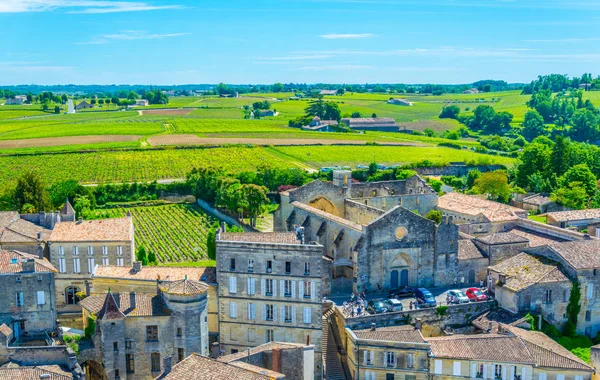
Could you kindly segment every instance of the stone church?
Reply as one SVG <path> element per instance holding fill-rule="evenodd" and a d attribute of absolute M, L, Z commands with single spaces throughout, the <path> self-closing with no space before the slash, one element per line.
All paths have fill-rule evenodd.
<path fill-rule="evenodd" d="M 302 187 L 281 193 L 281 204 L 275 215 L 275 231 L 292 231 L 298 227 L 303 227 L 306 240 L 319 242 L 324 248 L 324 254 L 333 260 L 332 289 L 339 292 L 370 290 L 381 288 L 395 288 L 407 285 L 427 287 L 452 285 L 456 281 L 458 270 L 459 227 L 452 222 L 452 217 L 445 217 L 439 226 L 422 216 L 437 206 L 438 195 L 419 175 L 404 180 L 364 183 L 352 183 L 350 171 L 334 171 L 332 182 L 315 181 Z"/>

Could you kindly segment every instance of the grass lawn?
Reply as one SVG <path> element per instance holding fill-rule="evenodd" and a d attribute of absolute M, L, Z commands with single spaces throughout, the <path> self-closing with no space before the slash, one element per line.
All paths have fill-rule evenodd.
<path fill-rule="evenodd" d="M 546 224 L 547 222 L 546 216 L 534 215 L 528 215 L 528 219 L 538 222 Z"/>

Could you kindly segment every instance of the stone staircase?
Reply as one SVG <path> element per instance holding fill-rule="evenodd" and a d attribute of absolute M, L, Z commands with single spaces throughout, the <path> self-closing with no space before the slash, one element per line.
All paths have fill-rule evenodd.
<path fill-rule="evenodd" d="M 325 380 L 346 380 L 339 357 L 336 343 L 330 328 L 330 324 L 328 316 L 327 312 L 323 317 L 323 330 L 322 347 L 324 366 Z"/>

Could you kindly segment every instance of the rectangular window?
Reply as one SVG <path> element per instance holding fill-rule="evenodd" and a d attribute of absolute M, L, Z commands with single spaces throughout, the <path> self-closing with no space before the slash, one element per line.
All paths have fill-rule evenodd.
<path fill-rule="evenodd" d="M 291 272 L 291 262 L 287 261 L 285 263 L 285 274 L 290 274 Z"/>
<path fill-rule="evenodd" d="M 547 380 L 547 376 L 546 373 L 539 373 L 538 376 L 538 380 Z"/>
<path fill-rule="evenodd" d="M 88 246 L 87 252 L 88 254 L 88 256 L 93 256 L 94 252 L 93 251 L 93 246 Z"/>
<path fill-rule="evenodd" d="M 44 305 L 45 303 L 45 292 L 43 291 L 37 291 L 37 305 Z"/>
<path fill-rule="evenodd" d="M 569 291 L 568 289 L 564 289 L 563 292 L 563 302 L 568 302 L 569 300 Z"/>
<path fill-rule="evenodd" d="M 274 330 L 269 329 L 267 330 L 266 331 L 266 342 L 270 342 L 274 341 Z"/>
<path fill-rule="evenodd" d="M 587 290 L 587 299 L 593 299 L 594 295 L 594 284 L 592 283 L 588 283 Z"/>
<path fill-rule="evenodd" d="M 79 250 L 77 246 L 74 246 L 73 249 L 73 256 L 78 256 L 79 254 Z"/>
<path fill-rule="evenodd" d="M 512 372 L 511 376 L 511 380 L 521 380 L 522 377 L 521 374 L 518 373 L 518 367 L 516 366 L 512 366 L 510 367 Z"/>
<path fill-rule="evenodd" d="M 407 375 L 409 374 L 405 375 L 405 380 L 416 380 L 416 375 Z"/>
<path fill-rule="evenodd" d="M 414 368 L 414 360 L 415 358 L 413 353 L 408 353 L 407 356 L 407 368 Z"/>
<path fill-rule="evenodd" d="M 247 287 L 247 294 L 250 295 L 255 295 L 255 278 L 248 278 L 247 281 L 248 282 Z"/>
<path fill-rule="evenodd" d="M 109 265 L 109 258 L 107 257 L 103 257 L 102 260 L 102 265 L 107 266 Z"/>
<path fill-rule="evenodd" d="M 237 292 L 237 278 L 235 277 L 229 277 L 229 293 L 232 294 L 236 294 Z"/>
<path fill-rule="evenodd" d="M 386 380 L 393 380 L 395 379 L 395 375 L 390 373 L 386 373 Z"/>
<path fill-rule="evenodd" d="M 124 266 L 124 262 L 123 258 L 117 258 L 117 266 Z"/>
<path fill-rule="evenodd" d="M 442 365 L 442 360 L 436 359 L 435 358 L 434 365 L 434 374 L 436 374 L 440 375 L 443 373 L 442 370 L 443 366 Z"/>
<path fill-rule="evenodd" d="M 154 372 L 160 371 L 160 354 L 158 353 L 151 353 L 151 370 Z"/>
<path fill-rule="evenodd" d="M 253 321 L 254 319 L 255 321 L 255 304 L 253 303 L 248 303 L 248 319 Z"/>
<path fill-rule="evenodd" d="M 273 321 L 274 319 L 274 305 L 266 305 L 265 312 L 266 310 L 266 320 L 269 321 Z"/>
<path fill-rule="evenodd" d="M 396 359 L 396 354 L 392 352 L 385 352 L 385 358 L 384 365 L 388 367 L 395 367 Z"/>
<path fill-rule="evenodd" d="M 235 302 L 230 302 L 229 305 L 229 317 L 232 318 L 237 318 L 237 303 Z"/>
<path fill-rule="evenodd" d="M 114 352 L 118 352 L 119 351 L 118 346 L 118 342 L 113 342 L 113 350 Z"/>
<path fill-rule="evenodd" d="M 287 297 L 292 297 L 292 281 L 290 280 L 284 280 L 284 296 Z"/>
<path fill-rule="evenodd" d="M 236 267 L 236 263 L 235 258 L 231 258 L 230 261 L 230 271 L 235 271 Z"/>
<path fill-rule="evenodd" d="M 303 310 L 303 323 L 308 324 L 312 323 L 311 322 L 311 308 L 309 307 L 304 307 Z"/>
<path fill-rule="evenodd" d="M 552 290 L 550 289 L 544 291 L 544 303 L 548 304 L 552 303 Z"/>
<path fill-rule="evenodd" d="M 38 275 L 37 277 L 37 281 L 40 282 L 44 281 L 43 280 L 43 279 L 42 275 Z"/>
<path fill-rule="evenodd" d="M 184 348 L 178 348 L 178 362 L 181 362 L 185 357 L 184 352 Z"/>
<path fill-rule="evenodd" d="M 494 379 L 502 379 L 502 365 L 497 364 L 495 365 L 494 366 Z"/>
<path fill-rule="evenodd" d="M 311 298 L 311 282 L 309 281 L 303 281 L 303 298 Z"/>
<path fill-rule="evenodd" d="M 95 264 L 95 259 L 93 258 L 88 258 L 88 273 L 92 274 Z"/>
<path fill-rule="evenodd" d="M 108 247 L 106 246 L 102 246 L 102 256 L 108 256 Z"/>
<path fill-rule="evenodd" d="M 292 306 L 286 306 L 288 305 L 284 306 L 284 321 L 287 323 L 291 323 L 292 321 Z"/>
<path fill-rule="evenodd" d="M 460 376 L 461 374 L 461 362 L 457 361 L 454 361 L 453 364 L 453 376 Z"/>
<path fill-rule="evenodd" d="M 23 306 L 24 304 L 24 297 L 23 292 L 16 292 L 16 306 L 19 307 Z"/>
<path fill-rule="evenodd" d="M 177 337 L 182 337 L 182 329 L 181 327 L 177 327 Z"/>
<path fill-rule="evenodd" d="M 65 258 L 61 257 L 60 259 L 59 257 L 59 272 L 62 273 L 66 273 L 66 265 Z"/>
<path fill-rule="evenodd" d="M 123 248 L 122 246 L 118 246 L 117 249 L 117 254 L 118 256 L 122 256 L 123 254 Z"/>
<path fill-rule="evenodd" d="M 556 380 L 565 380 L 565 375 L 563 374 L 557 374 L 556 376 Z"/>
<path fill-rule="evenodd" d="M 253 272 L 254 266 L 254 260 L 252 259 L 248 259 L 248 272 Z"/>
<path fill-rule="evenodd" d="M 591 321 L 591 310 L 586 310 L 585 317 L 585 321 Z"/>
<path fill-rule="evenodd" d="M 59 246 L 58 249 L 58 255 L 60 256 L 64 256 L 64 248 L 63 246 Z"/>
<path fill-rule="evenodd" d="M 78 258 L 74 258 L 73 261 L 73 272 L 76 273 L 80 273 L 80 259 Z"/>
<path fill-rule="evenodd" d="M 483 378 L 484 376 L 484 364 L 478 364 L 476 367 L 476 378 Z"/>
<path fill-rule="evenodd" d="M 149 341 L 158 341 L 158 326 L 156 325 L 149 325 L 151 326 L 146 326 L 146 340 Z"/>
<path fill-rule="evenodd" d="M 309 262 L 305 262 L 304 267 L 304 274 L 306 275 L 310 275 L 310 264 Z"/>
<path fill-rule="evenodd" d="M 128 349 L 132 349 L 132 342 L 131 340 L 127 340 L 126 342 L 125 340 L 125 348 Z"/>
<path fill-rule="evenodd" d="M 374 363 L 374 353 L 373 351 L 365 350 L 363 354 L 364 356 L 364 364 L 367 365 L 373 365 Z"/>
<path fill-rule="evenodd" d="M 115 380 L 120 380 L 120 373 L 119 369 L 115 369 Z"/>
<path fill-rule="evenodd" d="M 273 296 L 273 280 L 271 279 L 266 279 L 265 283 L 266 289 L 266 295 L 269 296 Z"/>
<path fill-rule="evenodd" d="M 266 271 L 267 273 L 271 273 L 272 271 L 272 261 L 270 260 L 268 260 L 266 264 Z"/>
<path fill-rule="evenodd" d="M 134 355 L 132 354 L 126 354 L 126 372 L 130 374 L 136 373 L 135 372 Z"/>

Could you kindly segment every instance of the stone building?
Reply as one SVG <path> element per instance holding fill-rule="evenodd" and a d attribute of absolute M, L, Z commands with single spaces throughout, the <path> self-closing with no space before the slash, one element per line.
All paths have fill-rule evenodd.
<path fill-rule="evenodd" d="M 594 369 L 575 355 L 541 332 L 527 330 L 512 326 L 502 325 L 498 334 L 456 335 L 426 339 L 431 347 L 430 362 L 429 367 L 432 380 L 444 380 L 472 378 L 507 380 L 591 380 Z"/>
<path fill-rule="evenodd" d="M 322 304 L 323 291 L 327 286 L 322 280 L 329 277 L 324 266 L 323 247 L 308 240 L 304 241 L 301 234 L 289 233 L 220 233 L 217 237 L 217 275 L 219 306 L 219 318 L 221 351 L 225 353 L 234 353 L 272 341 L 310 344 L 315 346 L 315 374 L 321 375 Z"/>
<path fill-rule="evenodd" d="M 587 229 L 589 225 L 600 222 L 600 209 L 586 209 L 582 210 L 574 210 L 564 211 L 548 212 L 546 215 L 547 223 L 551 225 L 563 228 L 572 227 L 580 230 Z"/>
<path fill-rule="evenodd" d="M 406 285 L 415 286 L 442 286 L 452 284 L 456 279 L 458 244 L 459 236 L 457 227 L 450 218 L 445 218 L 439 226 L 422 216 L 437 206 L 438 194 L 418 175 L 405 180 L 365 183 L 352 183 L 350 171 L 333 171 L 333 183 L 315 181 L 297 189 L 281 193 L 281 204 L 275 215 L 275 230 L 280 231 L 293 230 L 293 225 L 303 226 L 307 240 L 316 241 L 323 245 L 325 254 L 333 260 L 333 289 L 340 292 L 359 291 L 365 289 L 394 288 Z"/>
<path fill-rule="evenodd" d="M 11 337 L 15 339 L 28 336 L 43 335 L 47 332 L 52 333 L 56 328 L 55 276 L 56 270 L 49 261 L 23 252 L 1 250 L 0 255 L 0 286 L 2 290 L 0 297 L 0 323 L 11 331 Z M 6 343 L 10 343 L 10 338 Z"/>
<path fill-rule="evenodd" d="M 156 281 L 179 281 L 188 278 L 189 280 L 200 281 L 208 285 L 208 320 L 209 344 L 218 341 L 219 328 L 218 323 L 218 307 L 216 273 L 216 267 L 180 267 L 142 266 L 140 262 L 135 261 L 131 267 L 111 265 L 107 266 L 97 265 L 91 277 L 90 292 L 95 293 L 105 293 L 110 289 L 115 292 L 153 293 L 156 289 Z"/>
<path fill-rule="evenodd" d="M 18 212 L 12 211 L 0 212 L 0 249 L 9 250 L 15 250 L 35 255 L 39 257 L 44 257 L 46 241 L 49 236 L 51 231 L 43 226 L 31 222 L 22 218 Z"/>
<path fill-rule="evenodd" d="M 193 352 L 208 356 L 208 328 L 207 297 L 208 285 L 201 282 L 185 279 L 172 282 L 157 282 L 157 290 L 154 294 L 144 293 L 113 293 L 109 291 L 104 295 L 92 295 L 79 302 L 83 309 L 83 325 L 88 326 L 90 316 L 97 319 L 94 337 L 95 362 L 101 363 L 108 378 L 136 379 L 141 378 L 158 377 L 164 370 L 164 359 L 171 358 L 178 363 Z"/>
<path fill-rule="evenodd" d="M 69 313 L 79 314 L 80 309 L 77 305 L 79 292 L 88 292 L 87 283 L 96 265 L 114 265 L 131 267 L 134 260 L 134 229 L 131 217 L 84 221 L 80 219 L 76 221 L 56 223 L 48 240 L 50 261 L 58 270 L 56 278 L 56 297 L 57 305 L 61 319 L 67 317 Z"/>
<path fill-rule="evenodd" d="M 354 330 L 346 328 L 348 366 L 351 378 L 368 380 L 377 379 L 385 379 L 428 380 L 429 365 L 428 352 L 430 348 L 418 329 L 409 325 L 402 326 L 384 327 L 361 330 Z"/>

